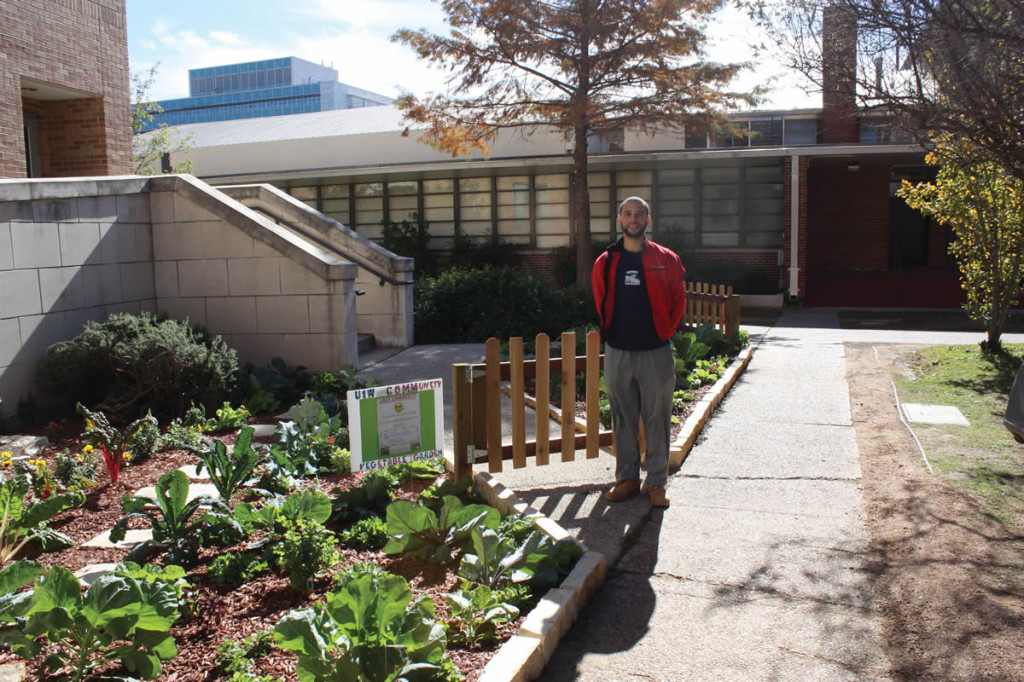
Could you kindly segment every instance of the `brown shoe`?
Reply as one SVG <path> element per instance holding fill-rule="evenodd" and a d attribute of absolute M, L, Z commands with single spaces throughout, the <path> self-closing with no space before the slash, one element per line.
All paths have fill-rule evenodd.
<path fill-rule="evenodd" d="M 652 507 L 665 508 L 670 507 L 670 500 L 666 495 L 666 490 L 664 486 L 648 486 L 648 493 Z"/>
<path fill-rule="evenodd" d="M 619 502 L 627 499 L 637 494 L 640 490 L 640 484 L 639 480 L 617 481 L 613 488 L 606 493 L 606 499 L 610 502 Z"/>

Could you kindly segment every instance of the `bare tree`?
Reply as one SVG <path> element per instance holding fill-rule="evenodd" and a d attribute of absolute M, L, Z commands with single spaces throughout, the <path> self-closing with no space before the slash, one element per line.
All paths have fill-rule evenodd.
<path fill-rule="evenodd" d="M 979 157 L 990 159 L 1018 178 L 1024 179 L 1024 0 L 739 0 L 769 32 L 781 57 L 821 87 L 829 77 L 821 56 L 829 37 L 850 40 L 856 35 L 857 66 L 848 74 L 854 84 L 859 104 L 891 115 L 904 132 L 926 143 L 931 134 L 942 132 L 972 142 Z"/>
<path fill-rule="evenodd" d="M 408 29 L 397 32 L 392 39 L 412 46 L 422 58 L 450 69 L 449 94 L 420 99 L 408 94 L 396 101 L 408 119 L 429 125 L 423 140 L 454 155 L 485 151 L 499 130 L 549 125 L 565 132 L 573 147 L 573 211 L 578 283 L 589 281 L 592 254 L 588 181 L 588 135 L 621 129 L 711 131 L 724 127 L 724 111 L 755 102 L 752 95 L 724 90 L 743 65 L 714 63 L 704 60 L 705 21 L 724 4 L 724 0 L 440 0 L 452 31 L 445 37 Z"/>

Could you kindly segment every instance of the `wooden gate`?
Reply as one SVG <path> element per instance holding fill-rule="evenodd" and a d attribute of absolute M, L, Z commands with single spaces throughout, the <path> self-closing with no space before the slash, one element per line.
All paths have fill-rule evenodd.
<path fill-rule="evenodd" d="M 586 458 L 598 458 L 600 449 L 613 444 L 612 430 L 601 430 L 599 417 L 600 401 L 599 388 L 603 364 L 598 331 L 587 333 L 585 355 L 576 356 L 576 336 L 571 332 L 561 334 L 561 357 L 550 358 L 551 343 L 547 334 L 536 336 L 535 360 L 524 360 L 522 337 L 510 338 L 509 362 L 500 362 L 500 340 L 491 337 L 485 344 L 485 364 L 456 364 L 452 366 L 455 474 L 457 478 L 470 474 L 473 464 L 487 462 L 489 472 L 501 472 L 505 460 L 511 460 L 514 468 L 524 468 L 531 457 L 540 466 L 550 464 L 552 454 L 560 453 L 559 461 L 574 461 L 577 450 L 584 450 Z M 686 307 L 680 328 L 712 323 L 729 337 L 738 330 L 740 321 L 738 296 L 734 295 L 731 287 L 688 282 Z M 560 376 L 562 403 L 559 435 L 552 437 L 549 431 L 550 378 Z M 525 381 L 529 377 L 535 377 L 536 395 L 536 426 L 534 438 L 527 441 Z M 502 384 L 506 380 L 510 385 L 511 443 L 502 443 Z M 584 372 L 585 396 L 585 427 L 579 428 L 574 415 L 577 372 Z"/>

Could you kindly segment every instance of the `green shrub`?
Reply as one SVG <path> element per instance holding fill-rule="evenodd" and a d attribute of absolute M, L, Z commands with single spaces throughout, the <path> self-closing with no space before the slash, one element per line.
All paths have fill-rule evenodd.
<path fill-rule="evenodd" d="M 83 333 L 71 340 L 52 345 L 40 366 L 42 386 L 57 407 L 70 412 L 77 401 L 94 406 L 116 422 L 123 423 L 151 412 L 162 421 L 180 416 L 193 400 L 206 405 L 218 405 L 230 395 L 238 368 L 237 354 L 218 336 L 212 336 L 179 320 L 155 318 L 148 313 L 111 315 L 105 322 L 88 322 Z"/>
<path fill-rule="evenodd" d="M 487 267 L 478 270 L 464 269 L 450 270 L 436 277 L 416 280 L 414 296 L 414 316 L 417 343 L 465 343 L 482 342 L 492 336 L 503 339 L 513 336 L 532 337 L 541 332 L 558 335 L 567 324 L 566 303 L 568 299 L 523 270 Z M 582 300 L 576 289 L 573 296 Z"/>
<path fill-rule="evenodd" d="M 452 248 L 448 261 L 448 269 L 457 268 L 481 269 L 487 266 L 496 267 L 516 267 L 520 265 L 520 259 L 515 247 L 502 241 L 494 242 L 489 238 L 476 238 L 462 234 L 456 234 L 452 241 Z"/>
<path fill-rule="evenodd" d="M 428 221 L 421 220 L 417 214 L 413 216 L 412 220 L 404 220 L 400 222 L 382 222 L 382 234 L 380 245 L 397 255 L 412 258 L 415 262 L 415 272 L 418 277 L 434 275 L 437 271 L 437 261 L 436 254 L 429 249 L 430 238 Z"/>

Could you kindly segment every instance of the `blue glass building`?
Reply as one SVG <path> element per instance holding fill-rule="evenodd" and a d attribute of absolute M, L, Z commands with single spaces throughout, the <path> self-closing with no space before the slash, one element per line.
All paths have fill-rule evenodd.
<path fill-rule="evenodd" d="M 143 130 L 150 130 L 161 124 L 174 125 L 313 112 L 390 104 L 391 98 L 338 82 L 338 71 L 293 56 L 275 59 L 189 70 L 190 97 L 158 101 L 164 112 L 156 114 Z"/>

